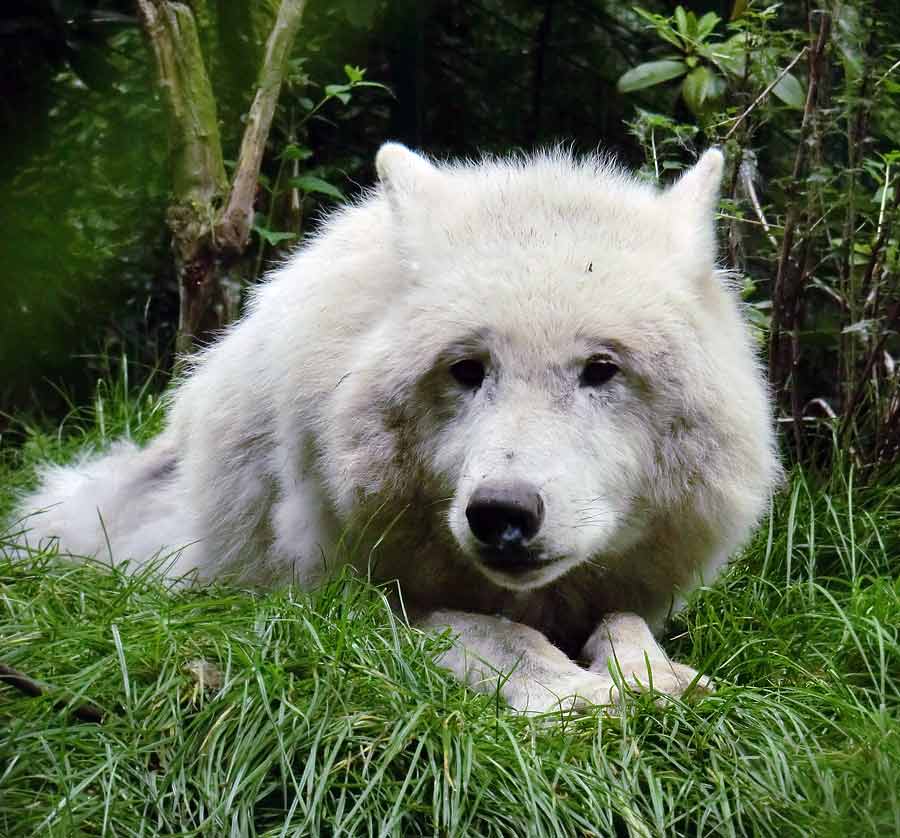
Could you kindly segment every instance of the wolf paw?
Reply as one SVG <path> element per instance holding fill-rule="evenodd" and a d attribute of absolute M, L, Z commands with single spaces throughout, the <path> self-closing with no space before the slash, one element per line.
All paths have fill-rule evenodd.
<path fill-rule="evenodd" d="M 621 699 L 619 688 L 613 679 L 605 675 L 585 670 L 581 673 L 560 678 L 551 683 L 533 681 L 521 686 L 525 687 L 515 695 L 508 695 L 508 701 L 513 708 L 531 715 L 559 712 L 584 711 L 596 706 L 617 705 Z"/>
<path fill-rule="evenodd" d="M 690 698 L 698 698 L 716 692 L 711 680 L 685 664 L 667 660 L 662 663 L 655 663 L 649 671 L 645 661 L 634 665 L 621 664 L 621 675 L 626 687 L 633 692 L 647 692 L 652 691 L 661 695 Z"/>
<path fill-rule="evenodd" d="M 653 692 L 665 696 L 696 698 L 711 694 L 715 691 L 712 680 L 686 665 L 666 659 L 659 661 L 653 661 L 648 669 L 647 660 L 633 661 L 617 661 L 613 664 L 617 682 L 621 682 L 630 692 Z"/>
<path fill-rule="evenodd" d="M 689 666 L 671 660 L 652 635 L 644 619 L 636 614 L 624 612 L 609 615 L 590 636 L 583 649 L 583 657 L 589 662 L 588 670 L 609 676 L 632 692 L 652 691 L 661 695 L 695 697 L 706 695 L 714 692 L 712 681 Z"/>
<path fill-rule="evenodd" d="M 531 684 L 510 702 L 514 708 L 529 714 L 539 714 L 557 712 L 584 712 L 596 707 L 607 707 L 613 711 L 621 705 L 628 694 L 651 692 L 658 694 L 657 704 L 664 704 L 663 696 L 698 698 L 715 692 L 712 680 L 683 664 L 667 661 L 663 666 L 653 667 L 648 674 L 646 666 L 621 667 L 621 675 L 617 677 L 604 673 L 586 670 L 581 674 L 564 678 L 553 684 Z"/>
<path fill-rule="evenodd" d="M 669 665 L 682 687 L 681 691 L 676 694 L 692 697 L 701 697 L 715 693 L 715 686 L 711 678 L 700 673 L 689 666 L 673 661 L 669 661 Z"/>

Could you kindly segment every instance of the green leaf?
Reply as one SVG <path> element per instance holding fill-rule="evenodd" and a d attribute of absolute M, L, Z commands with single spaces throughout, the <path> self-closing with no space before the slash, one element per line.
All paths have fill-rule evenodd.
<path fill-rule="evenodd" d="M 682 76 L 689 70 L 683 61 L 665 60 L 642 63 L 625 73 L 619 80 L 617 86 L 618 90 L 623 93 L 631 92 L 660 84 Z"/>
<path fill-rule="evenodd" d="M 352 87 L 348 84 L 342 84 L 340 85 L 326 85 L 324 89 L 327 96 L 337 98 L 345 105 L 350 101 L 351 97 L 350 91 Z"/>
<path fill-rule="evenodd" d="M 887 187 L 887 190 L 883 185 L 877 189 L 872 199 L 872 203 L 878 206 L 881 206 L 882 201 L 887 202 L 893 200 L 894 194 L 894 187 Z"/>
<path fill-rule="evenodd" d="M 316 193 L 326 195 L 334 198 L 338 200 L 345 200 L 345 197 L 341 190 L 321 178 L 311 175 L 304 175 L 296 178 L 291 178 L 288 182 L 290 186 L 298 189 L 306 193 Z"/>
<path fill-rule="evenodd" d="M 299 146 L 293 143 L 289 143 L 281 152 L 281 158 L 287 160 L 297 160 L 304 161 L 310 159 L 313 155 L 312 149 L 304 146 Z"/>
<path fill-rule="evenodd" d="M 674 14 L 675 21 L 678 32 L 685 40 L 689 39 L 691 35 L 688 19 L 688 15 L 683 7 L 680 5 L 676 7 Z"/>
<path fill-rule="evenodd" d="M 836 24 L 833 28 L 833 38 L 842 56 L 845 72 L 850 80 L 858 79 L 862 74 L 864 69 L 864 62 L 865 42 L 868 30 L 860 17 L 859 10 L 847 4 L 838 4 L 834 12 Z"/>
<path fill-rule="evenodd" d="M 656 26 L 666 25 L 668 23 L 668 19 L 661 15 L 651 12 L 639 7 L 634 7 L 633 10 L 636 14 L 644 20 Z"/>
<path fill-rule="evenodd" d="M 697 27 L 697 40 L 704 40 L 715 28 L 721 19 L 715 12 L 708 12 L 700 18 Z"/>
<path fill-rule="evenodd" d="M 806 95 L 802 85 L 796 77 L 788 73 L 776 84 L 772 91 L 773 94 L 784 103 L 795 109 L 802 110 L 805 106 Z"/>
<path fill-rule="evenodd" d="M 708 67 L 702 66 L 695 69 L 685 77 L 681 91 L 686 104 L 693 114 L 698 115 L 703 113 L 711 101 L 717 99 L 722 93 L 724 89 L 724 81 Z"/>
<path fill-rule="evenodd" d="M 685 44 L 679 37 L 676 32 L 667 26 L 661 26 L 657 28 L 657 34 L 661 39 L 674 46 L 680 51 L 683 52 L 685 48 Z"/>
<path fill-rule="evenodd" d="M 715 64 L 721 71 L 735 77 L 743 77 L 746 69 L 747 49 L 746 45 L 747 35 L 744 31 L 723 42 L 701 47 L 700 52 L 705 58 Z"/>
<path fill-rule="evenodd" d="M 365 74 L 365 69 L 347 64 L 344 67 L 344 71 L 350 84 L 352 85 L 359 82 L 362 82 Z"/>
<path fill-rule="evenodd" d="M 636 6 L 633 10 L 637 15 L 652 25 L 660 38 L 670 44 L 676 47 L 679 51 L 683 51 L 684 45 L 676 33 L 671 27 L 671 20 L 664 16 L 649 12 Z"/>
<path fill-rule="evenodd" d="M 352 86 L 354 90 L 358 88 L 378 88 L 392 96 L 394 95 L 391 89 L 387 85 L 377 82 L 361 81 L 359 82 L 355 82 Z"/>
<path fill-rule="evenodd" d="M 296 238 L 297 233 L 281 231 L 273 231 L 259 225 L 254 224 L 252 228 L 265 242 L 271 246 L 276 246 L 283 241 Z"/>

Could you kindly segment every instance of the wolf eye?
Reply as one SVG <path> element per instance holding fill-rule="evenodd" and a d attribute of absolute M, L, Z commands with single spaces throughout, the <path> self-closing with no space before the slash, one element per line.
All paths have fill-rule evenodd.
<path fill-rule="evenodd" d="M 474 359 L 463 359 L 455 363 L 450 366 L 450 373 L 460 386 L 470 389 L 478 389 L 481 385 L 485 377 L 485 369 L 484 365 L 481 361 Z"/>
<path fill-rule="evenodd" d="M 599 387 L 606 383 L 615 376 L 619 369 L 617 365 L 608 359 L 600 358 L 596 358 L 588 361 L 582 371 L 580 378 L 580 382 L 581 386 L 590 387 Z"/>

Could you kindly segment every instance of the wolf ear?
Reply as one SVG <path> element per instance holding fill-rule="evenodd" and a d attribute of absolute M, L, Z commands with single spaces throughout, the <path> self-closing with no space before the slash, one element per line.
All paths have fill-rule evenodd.
<path fill-rule="evenodd" d="M 718 148 L 711 148 L 704 153 L 698 162 L 681 177 L 665 194 L 665 198 L 683 214 L 699 215 L 708 217 L 714 211 L 717 204 L 724 165 L 724 156 Z"/>
<path fill-rule="evenodd" d="M 709 276 L 709 270 L 716 258 L 717 247 L 716 242 L 715 215 L 724 165 L 724 156 L 718 148 L 712 148 L 705 152 L 697 163 L 662 195 L 671 230 L 678 248 L 696 262 L 702 275 Z"/>
<path fill-rule="evenodd" d="M 441 172 L 424 157 L 412 151 L 400 143 L 388 142 L 381 146 L 375 159 L 377 173 L 392 206 L 396 210 L 410 200 L 439 190 L 442 179 Z"/>

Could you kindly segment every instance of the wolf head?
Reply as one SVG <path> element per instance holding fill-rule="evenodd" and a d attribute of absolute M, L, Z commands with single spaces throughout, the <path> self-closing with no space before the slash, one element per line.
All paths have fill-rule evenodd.
<path fill-rule="evenodd" d="M 677 542 L 698 567 L 722 560 L 758 518 L 777 470 L 766 393 L 736 296 L 715 264 L 714 213 L 723 163 L 721 152 L 711 149 L 670 189 L 660 192 L 598 158 L 577 160 L 562 152 L 473 164 L 435 164 L 395 143 L 383 146 L 376 160 L 392 250 L 402 291 L 386 302 L 384 315 L 373 323 L 342 399 L 345 413 L 353 416 L 355 453 L 348 458 L 356 492 L 413 503 L 454 552 L 502 587 L 524 589 L 545 585 L 582 562 L 613 569 L 631 561 L 664 562 Z"/>

